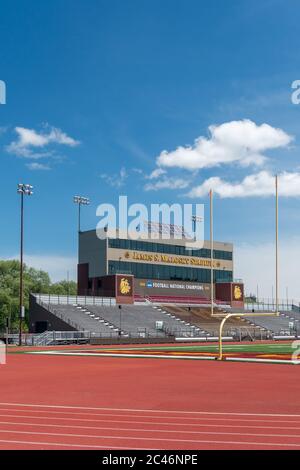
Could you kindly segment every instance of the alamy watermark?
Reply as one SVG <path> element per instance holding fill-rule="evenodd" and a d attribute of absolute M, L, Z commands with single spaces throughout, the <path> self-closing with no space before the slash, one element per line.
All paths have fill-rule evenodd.
<path fill-rule="evenodd" d="M 4 342 L 0 341 L 0 366 L 6 364 L 6 346 Z"/>
<path fill-rule="evenodd" d="M 300 103 L 300 80 L 296 80 L 292 83 L 291 87 L 293 91 L 291 96 L 291 100 L 294 105 L 299 105 Z"/>
<path fill-rule="evenodd" d="M 6 83 L 4 81 L 0 80 L 0 105 L 5 105 L 6 103 Z"/>
<path fill-rule="evenodd" d="M 192 247 L 202 248 L 204 244 L 204 204 L 151 204 L 149 208 L 143 204 L 137 203 L 129 205 L 127 196 L 120 196 L 118 207 L 111 204 L 102 204 L 97 207 L 96 215 L 101 218 L 97 225 L 97 237 L 105 240 L 108 230 L 112 238 L 128 238 L 134 240 L 145 240 L 149 239 L 156 240 L 184 240 L 187 247 Z"/>

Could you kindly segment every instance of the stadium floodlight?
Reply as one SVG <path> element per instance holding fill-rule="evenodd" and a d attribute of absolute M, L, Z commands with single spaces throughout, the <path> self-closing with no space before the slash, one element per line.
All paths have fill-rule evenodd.
<path fill-rule="evenodd" d="M 183 226 L 150 221 L 144 221 L 144 227 L 150 235 L 154 234 L 161 238 L 165 236 L 167 238 L 168 236 L 175 240 L 179 239 L 183 239 L 192 240 L 192 236 L 187 232 Z"/>
<path fill-rule="evenodd" d="M 85 197 L 79 196 L 74 196 L 73 200 L 76 205 L 77 203 L 78 207 L 78 231 L 80 234 L 81 230 L 81 206 L 86 206 L 90 205 L 90 199 Z"/>
<path fill-rule="evenodd" d="M 33 187 L 32 185 L 19 183 L 17 187 L 17 190 L 18 194 L 29 195 L 29 196 L 33 195 Z"/>
<path fill-rule="evenodd" d="M 20 234 L 20 276 L 19 299 L 19 345 L 22 346 L 22 323 L 25 316 L 25 309 L 23 303 L 24 292 L 23 279 L 23 254 L 24 240 L 23 242 L 24 236 L 24 196 L 33 196 L 33 186 L 28 184 L 19 183 L 17 186 L 17 192 L 21 197 L 21 204 L 20 211 L 21 215 Z"/>
<path fill-rule="evenodd" d="M 89 205 L 90 203 L 90 199 L 85 197 L 78 196 L 74 196 L 74 203 L 76 203 L 82 205 Z"/>

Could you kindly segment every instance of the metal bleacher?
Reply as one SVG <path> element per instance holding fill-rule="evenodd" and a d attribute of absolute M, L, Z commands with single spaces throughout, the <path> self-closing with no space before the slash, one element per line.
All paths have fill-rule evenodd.
<path fill-rule="evenodd" d="M 88 308 L 92 313 L 119 327 L 123 334 L 128 334 L 131 336 L 141 336 L 145 334 L 152 337 L 173 336 L 193 337 L 205 334 L 201 329 L 187 322 L 165 313 L 161 308 L 149 305 L 123 305 L 121 311 L 118 307 L 98 306 L 92 306 Z M 157 322 L 161 323 L 161 327 L 157 328 Z"/>
<path fill-rule="evenodd" d="M 167 337 L 206 337 L 210 335 L 198 326 L 186 321 L 166 312 L 161 308 L 148 303 L 125 305 L 120 309 L 112 299 L 91 298 L 77 297 L 62 297 L 35 295 L 37 303 L 76 330 L 84 332 L 89 331 L 92 336 L 101 338 L 122 337 L 160 338 Z"/>
<path fill-rule="evenodd" d="M 295 319 L 295 327 L 300 331 L 300 314 L 298 320 L 296 320 L 294 312 L 290 317 L 291 312 L 287 313 L 281 313 L 279 317 L 259 317 L 251 316 L 251 314 L 247 315 L 247 320 L 253 324 L 258 325 L 273 333 L 275 335 L 282 336 L 295 335 L 295 328 L 290 328 L 290 323 Z M 299 324 L 298 329 L 297 327 L 297 323 Z"/>
<path fill-rule="evenodd" d="M 146 299 L 138 299 L 135 304 L 118 306 L 115 299 L 95 297 L 63 296 L 56 296 L 35 294 L 37 303 L 59 318 L 75 330 L 82 332 L 89 332 L 90 336 L 101 338 L 164 338 L 168 337 L 201 339 L 211 341 L 219 335 L 221 318 L 211 317 L 211 311 L 208 305 L 194 305 L 153 303 Z M 245 316 L 228 319 L 224 332 L 224 337 L 237 340 L 250 340 L 290 336 L 297 337 L 300 331 L 300 309 L 296 307 L 288 311 L 282 312 L 279 317 L 252 316 L 253 310 L 244 311 Z M 223 314 L 235 311 L 220 305 L 215 305 L 215 313 Z"/>
<path fill-rule="evenodd" d="M 111 337 L 118 336 L 118 329 L 116 328 L 108 322 L 103 321 L 103 320 L 95 315 L 91 314 L 89 307 L 85 306 L 73 305 L 69 305 L 53 304 L 50 306 L 48 306 L 49 311 L 58 317 L 71 326 L 75 328 L 79 331 L 89 331 L 92 336 L 103 337 Z"/>
<path fill-rule="evenodd" d="M 209 335 L 213 337 L 218 337 L 220 325 L 222 318 L 212 317 L 210 308 L 203 308 L 192 306 L 187 307 L 179 305 L 165 305 L 164 308 L 169 312 L 186 321 L 188 321 L 199 327 Z M 243 338 L 248 339 L 260 338 L 264 332 L 264 328 L 253 324 L 242 317 L 228 319 L 224 333 L 225 337 L 234 337 L 237 339 Z M 224 314 L 224 310 L 220 308 L 216 308 L 215 313 L 218 314 Z"/>

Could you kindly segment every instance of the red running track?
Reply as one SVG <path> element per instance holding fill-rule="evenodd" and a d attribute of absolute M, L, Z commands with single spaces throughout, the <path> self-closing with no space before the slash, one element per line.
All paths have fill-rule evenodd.
<path fill-rule="evenodd" d="M 93 357 L 10 355 L 6 366 L 0 366 L 0 449 L 84 449 L 88 450 L 107 449 L 269 449 L 300 449 L 300 384 L 297 366 L 257 364 L 244 364 L 154 359 L 126 359 Z"/>

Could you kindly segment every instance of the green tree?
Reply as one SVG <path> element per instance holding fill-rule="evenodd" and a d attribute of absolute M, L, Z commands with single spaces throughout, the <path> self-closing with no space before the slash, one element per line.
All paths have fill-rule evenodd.
<path fill-rule="evenodd" d="M 59 282 L 55 283 L 50 286 L 50 292 L 51 294 L 62 295 L 76 295 L 77 293 L 77 286 L 76 282 L 63 280 Z"/>
<path fill-rule="evenodd" d="M 10 318 L 10 325 L 12 329 L 18 329 L 19 311 L 19 288 L 20 266 L 20 262 L 15 260 L 0 260 L 0 331 L 4 329 L 6 324 L 6 318 Z M 76 295 L 76 283 L 72 281 L 63 281 L 56 283 L 51 283 L 49 274 L 44 271 L 35 269 L 24 265 L 24 303 L 27 319 L 29 304 L 29 293 L 46 293 L 64 295 Z M 26 322 L 25 327 L 26 330 Z"/>

